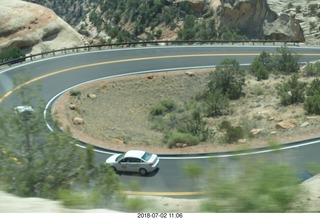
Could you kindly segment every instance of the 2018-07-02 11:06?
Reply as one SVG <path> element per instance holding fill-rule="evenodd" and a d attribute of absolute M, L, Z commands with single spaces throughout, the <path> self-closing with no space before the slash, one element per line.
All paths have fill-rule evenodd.
<path fill-rule="evenodd" d="M 170 219 L 170 218 L 174 219 L 175 218 L 180 219 L 178 218 L 183 218 L 183 213 L 150 213 L 144 212 L 142 213 L 137 213 L 137 218 L 141 218 L 141 219 L 145 218 L 149 218 L 153 219 L 157 218 L 164 219 Z"/>

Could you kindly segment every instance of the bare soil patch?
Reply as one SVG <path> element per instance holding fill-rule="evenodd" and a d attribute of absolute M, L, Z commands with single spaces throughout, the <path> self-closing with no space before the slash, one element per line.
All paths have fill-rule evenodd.
<path fill-rule="evenodd" d="M 199 145 L 182 148 L 174 148 L 170 149 L 162 143 L 162 133 L 152 130 L 149 116 L 150 108 L 164 99 L 172 98 L 178 104 L 182 104 L 204 89 L 208 81 L 207 76 L 213 69 L 197 70 L 166 72 L 105 79 L 79 86 L 75 90 L 82 94 L 78 96 L 72 96 L 69 91 L 60 96 L 52 106 L 52 115 L 58 122 L 62 130 L 69 130 L 73 137 L 90 144 L 118 151 L 125 151 L 131 149 L 141 149 L 160 154 L 173 154 L 178 153 L 182 154 L 212 152 L 224 152 L 234 150 L 265 147 L 273 143 L 282 144 L 320 136 L 319 122 L 320 117 L 306 115 L 301 104 L 284 107 L 280 105 L 280 101 L 276 93 L 275 84 L 287 81 L 290 76 L 278 76 L 272 75 L 267 81 L 258 81 L 250 75 L 247 76 L 244 90 L 245 96 L 237 100 L 231 102 L 232 113 L 230 115 L 206 119 L 211 130 L 216 133 L 213 138 Z M 218 129 L 218 125 L 224 120 L 228 120 L 233 125 L 239 125 L 248 130 L 259 130 L 257 134 L 252 138 L 243 139 L 235 144 L 225 144 L 221 142 L 221 134 Z M 275 127 L 281 121 L 289 121 L 294 124 L 291 128 L 283 129 Z M 82 118 L 84 123 L 80 125 L 75 125 L 72 120 L 76 117 Z M 301 76 L 300 80 L 310 82 L 314 79 Z M 73 105 L 75 110 L 69 108 Z"/>

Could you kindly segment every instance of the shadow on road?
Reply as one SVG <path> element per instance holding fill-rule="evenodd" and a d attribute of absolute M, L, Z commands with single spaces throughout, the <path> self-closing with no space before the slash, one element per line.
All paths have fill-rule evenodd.
<path fill-rule="evenodd" d="M 143 176 L 138 173 L 129 172 L 119 171 L 117 173 L 119 176 L 124 175 L 132 176 L 147 177 L 154 177 L 159 171 L 159 167 L 157 168 L 152 172 L 148 173 L 148 174 Z"/>

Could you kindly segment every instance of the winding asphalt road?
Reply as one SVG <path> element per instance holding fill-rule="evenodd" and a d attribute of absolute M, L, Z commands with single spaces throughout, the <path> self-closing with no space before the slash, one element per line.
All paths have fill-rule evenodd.
<path fill-rule="evenodd" d="M 121 49 L 85 52 L 54 57 L 20 64 L 0 71 L 0 107 L 13 107 L 22 103 L 15 91 L 22 86 L 34 86 L 38 82 L 42 88 L 40 95 L 46 101 L 48 106 L 60 94 L 82 83 L 108 77 L 115 77 L 133 74 L 153 73 L 180 69 L 203 68 L 212 67 L 219 64 L 223 60 L 227 58 L 233 58 L 243 65 L 248 65 L 258 55 L 263 51 L 274 53 L 277 47 L 273 46 L 189 46 L 170 47 L 152 47 Z M 220 163 L 225 169 L 226 176 L 237 172 L 238 157 L 244 157 L 248 160 L 253 159 L 265 160 L 269 162 L 282 162 L 292 165 L 298 173 L 308 170 L 310 164 L 316 163 L 320 164 L 320 138 L 289 145 L 275 152 L 267 149 L 239 154 L 231 154 L 223 153 L 204 156 L 196 155 L 187 157 L 160 155 L 161 159 L 158 171 L 146 177 L 132 174 L 120 174 L 120 181 L 127 186 L 127 190 L 131 190 L 129 186 L 137 183 L 139 190 L 130 193 L 137 194 L 172 196 L 190 196 L 199 195 L 199 190 L 202 186 L 201 181 L 195 181 L 185 174 L 185 165 L 197 163 L 207 170 Z M 320 48 L 310 47 L 291 47 L 290 50 L 301 55 L 301 61 L 306 62 L 320 59 Z M 104 162 L 106 158 L 111 155 L 109 151 L 96 149 L 96 162 Z M 13 86 L 13 79 L 19 76 L 26 76 L 29 80 L 17 86 Z"/>

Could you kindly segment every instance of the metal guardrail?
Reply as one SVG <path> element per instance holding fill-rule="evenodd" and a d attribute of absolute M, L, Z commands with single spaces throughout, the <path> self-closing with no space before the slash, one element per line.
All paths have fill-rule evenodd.
<path fill-rule="evenodd" d="M 125 47 L 135 47 L 138 45 L 144 46 L 153 45 L 159 46 L 157 45 L 181 45 L 186 44 L 190 45 L 195 44 L 231 44 L 242 44 L 249 43 L 255 45 L 255 43 L 259 43 L 264 45 L 270 43 L 274 45 L 277 43 L 281 43 L 285 45 L 289 43 L 295 45 L 301 43 L 300 41 L 296 41 L 262 40 L 185 40 L 173 41 L 161 40 L 159 41 L 150 41 L 115 43 L 106 44 L 90 45 L 83 46 L 77 47 L 66 48 L 35 54 L 31 54 L 24 57 L 14 59 L 3 62 L 0 63 L 0 66 L 5 65 L 9 65 L 23 62 L 29 59 L 31 61 L 39 57 L 43 58 L 49 55 L 53 55 L 54 56 L 58 53 L 65 54 L 69 52 L 89 51 L 95 48 L 101 50 L 103 48 L 107 48 L 111 49 L 115 47 L 119 48 L 120 47 L 124 48 Z"/>

